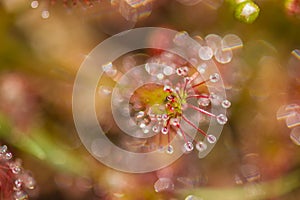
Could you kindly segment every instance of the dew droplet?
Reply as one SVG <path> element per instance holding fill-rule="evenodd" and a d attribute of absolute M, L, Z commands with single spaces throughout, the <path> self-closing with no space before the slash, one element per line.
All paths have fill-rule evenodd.
<path fill-rule="evenodd" d="M 114 77 L 117 73 L 118 72 L 115 68 L 111 62 L 109 62 L 103 65 L 102 66 L 103 71 L 110 77 Z"/>
<path fill-rule="evenodd" d="M 167 127 L 163 127 L 161 130 L 161 133 L 164 134 L 168 134 L 168 128 Z"/>
<path fill-rule="evenodd" d="M 199 49 L 198 53 L 199 57 L 203 60 L 210 60 L 213 56 L 213 52 L 211 48 L 207 46 L 201 46 Z"/>
<path fill-rule="evenodd" d="M 165 121 L 169 119 L 169 116 L 167 114 L 163 114 L 162 116 L 162 120 Z"/>
<path fill-rule="evenodd" d="M 50 14 L 48 10 L 44 10 L 43 12 L 42 10 L 41 17 L 44 19 L 48 19 L 50 16 Z"/>
<path fill-rule="evenodd" d="M 168 145 L 166 149 L 166 152 L 169 154 L 173 154 L 174 150 L 173 146 L 172 145 Z"/>
<path fill-rule="evenodd" d="M 161 114 L 157 114 L 156 117 L 157 121 L 161 121 L 162 119 L 162 115 Z"/>
<path fill-rule="evenodd" d="M 211 82 L 215 83 L 219 81 L 220 79 L 220 75 L 217 73 L 215 73 L 211 75 L 210 76 L 209 78 Z"/>
<path fill-rule="evenodd" d="M 8 146 L 4 145 L 0 147 L 0 154 L 2 154 L 6 153 L 8 148 L 6 147 Z"/>
<path fill-rule="evenodd" d="M 163 73 L 159 73 L 156 75 L 157 79 L 162 80 L 164 79 L 164 74 Z"/>
<path fill-rule="evenodd" d="M 231 61 L 233 56 L 232 51 L 231 49 L 218 49 L 215 54 L 215 57 L 216 61 L 222 64 L 226 64 L 230 62 Z"/>
<path fill-rule="evenodd" d="M 175 36 L 173 40 L 174 43 L 179 46 L 183 46 L 185 45 L 187 40 L 189 36 L 187 32 L 183 31 L 182 32 L 178 32 Z"/>
<path fill-rule="evenodd" d="M 23 182 L 26 188 L 30 189 L 34 189 L 36 187 L 36 183 L 35 179 L 30 175 L 28 173 L 26 177 L 23 181 Z"/>
<path fill-rule="evenodd" d="M 205 63 L 200 64 L 197 68 L 197 70 L 198 70 L 200 74 L 204 74 L 207 68 L 207 64 Z"/>
<path fill-rule="evenodd" d="M 21 189 L 20 191 L 16 191 L 14 195 L 14 200 L 24 200 L 28 199 L 28 195 L 23 191 Z"/>
<path fill-rule="evenodd" d="M 35 0 L 36 1 L 32 1 L 31 4 L 32 9 L 33 8 L 37 8 L 39 6 L 39 2 Z"/>
<path fill-rule="evenodd" d="M 231 106 L 231 102 L 228 100 L 223 100 L 221 104 L 223 108 L 229 108 Z"/>
<path fill-rule="evenodd" d="M 169 66 L 165 66 L 163 69 L 163 73 L 167 76 L 169 76 L 173 74 L 174 74 L 174 69 L 173 68 Z"/>
<path fill-rule="evenodd" d="M 189 195 L 184 199 L 187 200 L 200 200 L 200 199 L 193 195 Z"/>
<path fill-rule="evenodd" d="M 216 94 L 212 92 L 211 92 L 209 96 L 209 98 L 212 104 L 217 105 L 219 105 L 220 101 L 220 97 Z"/>
<path fill-rule="evenodd" d="M 132 22 L 136 22 L 143 19 L 147 17 L 151 14 L 152 8 L 152 1 L 140 0 L 134 0 L 136 1 L 128 0 L 122 0 L 118 1 L 112 0 L 111 3 L 112 6 L 118 6 L 117 10 L 118 10 L 121 15 L 128 21 Z"/>
<path fill-rule="evenodd" d="M 292 128 L 300 125 L 300 114 L 296 112 L 295 111 L 294 115 L 290 115 L 286 120 L 286 125 L 290 128 Z"/>
<path fill-rule="evenodd" d="M 170 191 L 174 190 L 174 185 L 173 181 L 169 178 L 160 178 L 155 182 L 154 187 L 155 191 L 158 192 L 166 191 Z"/>
<path fill-rule="evenodd" d="M 144 122 L 140 122 L 139 127 L 143 129 L 147 126 L 146 125 Z"/>
<path fill-rule="evenodd" d="M 259 180 L 261 176 L 259 170 L 257 166 L 250 164 L 245 164 L 241 166 L 241 172 L 242 174 L 248 182 L 254 182 Z"/>
<path fill-rule="evenodd" d="M 182 76 L 183 74 L 183 72 L 181 68 L 177 68 L 176 70 L 176 74 L 179 76 Z"/>
<path fill-rule="evenodd" d="M 11 169 L 14 174 L 18 174 L 22 171 L 21 170 L 20 166 L 16 166 L 18 165 L 14 166 L 13 165 L 12 169 Z"/>
<path fill-rule="evenodd" d="M 174 126 L 178 126 L 179 125 L 179 121 L 178 118 L 171 118 L 170 123 Z"/>
<path fill-rule="evenodd" d="M 204 142 L 200 141 L 198 143 L 197 141 L 196 148 L 199 152 L 202 152 L 206 150 L 207 148 L 207 146 Z"/>
<path fill-rule="evenodd" d="M 204 107 L 209 106 L 210 102 L 210 99 L 209 98 L 205 98 L 203 97 L 204 98 L 199 98 L 198 103 L 199 105 Z"/>
<path fill-rule="evenodd" d="M 226 124 L 228 120 L 226 116 L 223 114 L 219 114 L 217 117 L 217 122 L 221 125 L 222 125 Z"/>
<path fill-rule="evenodd" d="M 289 104 L 291 105 L 287 105 L 281 106 L 277 111 L 277 115 L 276 113 L 277 120 L 287 119 L 287 118 L 296 114 L 297 113 L 296 110 L 300 109 L 299 105 L 295 104 Z"/>
<path fill-rule="evenodd" d="M 5 159 L 8 160 L 10 160 L 12 157 L 12 153 L 11 152 L 7 152 L 5 155 Z"/>
<path fill-rule="evenodd" d="M 213 135 L 208 135 L 207 137 L 207 141 L 212 144 L 216 142 L 216 137 Z"/>
<path fill-rule="evenodd" d="M 298 49 L 294 49 L 291 53 L 293 56 L 299 60 L 300 60 L 300 50 Z"/>
<path fill-rule="evenodd" d="M 234 177 L 235 183 L 239 185 L 243 184 L 243 181 L 239 175 L 235 175 Z"/>
<path fill-rule="evenodd" d="M 300 146 L 300 127 L 296 127 L 294 128 L 293 128 L 290 134 L 290 138 L 293 142 L 294 143 L 299 146 Z"/>
<path fill-rule="evenodd" d="M 110 95 L 112 92 L 112 88 L 108 86 L 104 86 L 102 84 L 99 88 L 99 93 L 105 95 Z"/>
<path fill-rule="evenodd" d="M 157 125 L 155 125 L 152 127 L 152 131 L 156 133 L 159 133 L 160 129 Z"/>
<path fill-rule="evenodd" d="M 144 127 L 143 132 L 145 134 L 147 134 L 151 131 L 149 129 L 145 128 Z"/>
<path fill-rule="evenodd" d="M 145 112 L 143 111 L 139 111 L 136 116 L 137 119 L 142 118 L 145 116 Z"/>
<path fill-rule="evenodd" d="M 184 149 L 188 152 L 191 152 L 194 148 L 193 143 L 188 141 L 188 143 L 187 141 L 184 145 Z"/>
<path fill-rule="evenodd" d="M 14 187 L 16 187 L 13 189 L 17 190 L 20 190 L 22 186 L 22 181 L 20 179 L 16 179 L 14 183 Z"/>
<path fill-rule="evenodd" d="M 212 49 L 214 54 L 216 53 L 214 52 L 218 51 L 216 50 L 221 48 L 221 46 L 222 38 L 218 35 L 214 34 L 210 34 L 206 36 L 205 39 L 206 42 L 208 46 Z"/>
<path fill-rule="evenodd" d="M 243 42 L 242 41 L 237 35 L 233 34 L 229 34 L 225 35 L 225 36 L 222 41 L 222 48 L 223 50 L 232 49 L 230 50 L 241 48 L 243 46 Z"/>

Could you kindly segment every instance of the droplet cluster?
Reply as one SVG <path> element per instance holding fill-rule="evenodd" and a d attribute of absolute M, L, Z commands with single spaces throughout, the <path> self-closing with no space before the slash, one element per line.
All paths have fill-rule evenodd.
<path fill-rule="evenodd" d="M 152 8 L 152 0 L 134 0 L 136 1 L 128 0 L 112 0 L 110 1 L 109 1 L 112 8 L 120 13 L 127 21 L 136 22 L 143 19 L 151 14 Z M 46 19 L 50 17 L 50 14 L 49 7 L 58 4 L 62 5 L 66 8 L 71 9 L 69 8 L 82 7 L 83 9 L 90 8 L 91 8 L 97 5 L 101 5 L 101 3 L 105 3 L 104 1 L 98 0 L 65 0 L 61 1 L 53 0 L 33 0 L 31 3 L 31 7 L 35 9 L 41 6 L 42 4 L 43 9 L 41 13 L 41 18 Z"/>
<path fill-rule="evenodd" d="M 290 139 L 297 145 L 300 146 L 300 106 L 297 104 L 287 104 L 289 105 L 284 105 L 279 108 L 277 112 L 277 119 L 280 120 L 285 120 L 286 126 L 291 129 L 290 135 Z"/>
<path fill-rule="evenodd" d="M 13 156 L 12 154 L 8 149 L 6 145 L 2 145 L 0 148 L 0 193 L 2 198 L 6 199 L 23 200 L 28 199 L 28 194 L 27 196 L 26 190 L 31 190 L 35 188 L 35 181 L 28 171 L 24 170 L 22 166 L 21 160 L 17 159 L 13 160 Z"/>
<path fill-rule="evenodd" d="M 177 136 L 183 140 L 182 151 L 188 153 L 195 149 L 204 154 L 209 149 L 211 145 L 215 144 L 219 136 L 213 133 L 209 133 L 201 128 L 201 121 L 205 123 L 214 121 L 214 125 L 222 127 L 227 123 L 228 119 L 225 112 L 231 106 L 231 102 L 227 99 L 225 95 L 219 93 L 218 86 L 222 87 L 222 78 L 220 72 L 214 68 L 214 61 L 224 64 L 229 63 L 232 59 L 233 55 L 232 51 L 238 48 L 242 47 L 242 41 L 237 35 L 229 34 L 222 38 L 214 34 L 209 34 L 192 48 L 187 48 L 185 52 L 191 59 L 185 60 L 170 52 L 162 52 L 158 54 L 150 56 L 142 66 L 129 68 L 125 73 L 121 70 L 112 62 L 104 64 L 101 67 L 106 76 L 117 82 L 116 88 L 107 90 L 107 86 L 101 85 L 99 88 L 102 94 L 112 95 L 112 107 L 116 123 L 122 130 L 132 136 L 142 138 L 146 138 L 160 135 L 158 148 L 170 155 L 175 153 L 179 150 L 172 143 L 173 139 Z M 175 47 L 184 49 L 189 46 L 188 40 L 189 36 L 185 31 L 176 34 L 172 39 Z M 216 107 L 223 111 L 218 113 Z M 191 132 L 198 133 L 195 137 Z M 161 141 L 168 141 L 166 145 Z"/>

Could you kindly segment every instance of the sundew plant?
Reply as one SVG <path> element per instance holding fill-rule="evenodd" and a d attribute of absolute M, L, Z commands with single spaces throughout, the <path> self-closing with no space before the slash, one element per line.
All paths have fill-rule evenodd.
<path fill-rule="evenodd" d="M 270 200 L 295 200 L 300 198 L 300 80 L 300 0 L 294 0 L 13 0 L 1 0 L 0 8 L 0 199 L 9 200 L 39 199 L 78 200 L 141 200 L 145 199 L 200 200 Z"/>

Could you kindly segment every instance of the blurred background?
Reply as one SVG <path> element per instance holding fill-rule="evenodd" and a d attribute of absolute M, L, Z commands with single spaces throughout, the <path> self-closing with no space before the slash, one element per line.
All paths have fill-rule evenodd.
<path fill-rule="evenodd" d="M 0 145 L 6 145 L 15 158 L 21 158 L 23 168 L 30 171 L 35 181 L 35 189 L 26 191 L 31 199 L 74 199 L 103 199 L 107 200 L 124 199 L 147 199 L 228 200 L 254 199 L 283 200 L 300 200 L 300 27 L 300 0 L 259 0 L 255 1 L 215 0 L 168 0 L 128 1 L 124 0 L 104 1 L 62 1 L 0 0 Z M 199 159 L 194 152 L 185 155 L 168 167 L 156 172 L 141 174 L 129 174 L 116 171 L 105 166 L 92 157 L 82 144 L 76 131 L 72 116 L 72 90 L 77 71 L 88 53 L 101 42 L 112 35 L 136 27 L 162 27 L 188 32 L 190 36 L 204 37 L 210 34 L 216 34 L 222 37 L 228 34 L 236 34 L 244 43 L 239 44 L 230 63 L 218 63 L 218 67 L 222 74 L 228 97 L 232 104 L 228 114 L 229 121 L 224 128 L 222 134 L 213 151 L 205 158 Z M 0 191 L 3 195 L 4 190 L 13 190 L 13 186 L 7 189 L 6 170 L 0 169 Z M 259 10 L 251 11 L 248 19 L 243 10 L 244 2 L 254 4 Z M 110 119 L 101 116 L 108 129 L 115 130 Z M 105 106 L 99 97 L 100 109 Z M 7 165 L 2 160 L 1 165 Z"/>

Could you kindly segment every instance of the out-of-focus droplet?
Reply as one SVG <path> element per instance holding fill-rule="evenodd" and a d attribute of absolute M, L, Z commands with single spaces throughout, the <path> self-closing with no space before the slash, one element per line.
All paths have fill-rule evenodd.
<path fill-rule="evenodd" d="M 118 71 L 117 70 L 110 61 L 109 63 L 107 63 L 103 65 L 102 64 L 102 68 L 106 75 L 110 76 L 108 77 L 113 77 L 117 75 Z"/>
<path fill-rule="evenodd" d="M 300 50 L 296 49 L 291 52 L 292 55 L 290 59 L 289 60 L 287 68 L 288 68 L 288 74 L 299 83 L 300 79 L 299 76 L 300 78 Z"/>
<path fill-rule="evenodd" d="M 20 166 L 16 165 L 12 166 L 11 165 L 11 169 L 14 174 L 18 174 L 22 171 L 21 170 Z"/>
<path fill-rule="evenodd" d="M 28 196 L 24 191 L 20 190 L 21 191 L 16 191 L 14 195 L 14 200 L 27 200 L 28 198 Z"/>
<path fill-rule="evenodd" d="M 12 153 L 10 152 L 6 152 L 5 157 L 6 160 L 10 160 L 12 157 Z"/>
<path fill-rule="evenodd" d="M 36 186 L 36 182 L 34 178 L 29 174 L 28 174 L 23 178 L 23 182 L 26 188 L 30 189 L 34 189 Z"/>
<path fill-rule="evenodd" d="M 234 179 L 236 183 L 236 184 L 240 185 L 244 183 L 243 182 L 240 176 L 239 175 L 235 175 Z"/>
<path fill-rule="evenodd" d="M 200 59 L 205 60 L 210 60 L 213 56 L 213 52 L 211 48 L 207 46 L 201 46 L 199 49 L 198 54 L 200 58 Z"/>
<path fill-rule="evenodd" d="M 166 191 L 170 191 L 174 190 L 174 185 L 173 181 L 169 178 L 160 178 L 155 182 L 154 187 L 155 191 L 158 192 Z"/>
<path fill-rule="evenodd" d="M 163 80 L 164 78 L 164 74 L 162 73 L 158 73 L 156 76 L 158 80 Z"/>
<path fill-rule="evenodd" d="M 292 128 L 300 125 L 300 113 L 295 113 L 295 114 L 290 116 L 286 119 L 286 123 L 287 127 Z"/>
<path fill-rule="evenodd" d="M 100 86 L 98 91 L 99 91 L 100 94 L 106 95 L 110 95 L 112 92 L 112 87 L 106 86 Z"/>
<path fill-rule="evenodd" d="M 6 145 L 2 145 L 4 146 L 0 146 L 0 154 L 2 154 L 6 153 L 8 148 L 7 147 Z"/>
<path fill-rule="evenodd" d="M 214 54 L 216 53 L 217 49 L 221 49 L 222 42 L 222 38 L 218 35 L 214 34 L 210 34 L 206 36 L 205 39 L 206 42 L 208 46 L 212 49 Z"/>
<path fill-rule="evenodd" d="M 39 2 L 35 0 L 36 1 L 32 1 L 31 4 L 32 9 L 33 8 L 37 8 L 39 6 Z"/>
<path fill-rule="evenodd" d="M 180 31 L 182 32 L 178 32 L 175 36 L 173 40 L 174 43 L 179 46 L 183 46 L 187 44 L 186 43 L 189 37 L 188 33 L 184 31 Z"/>
<path fill-rule="evenodd" d="M 158 78 L 157 76 L 163 76 L 163 69 L 161 65 L 156 63 L 152 63 L 150 62 L 145 64 L 145 69 L 150 75 L 155 76 Z M 159 75 L 160 74 L 162 75 Z"/>
<path fill-rule="evenodd" d="M 210 99 L 208 98 L 202 97 L 204 98 L 199 98 L 198 103 L 199 105 L 204 107 L 209 106 L 210 102 Z"/>
<path fill-rule="evenodd" d="M 42 10 L 41 17 L 44 19 L 48 19 L 50 16 L 50 12 L 48 10 L 44 10 L 43 12 Z"/>
<path fill-rule="evenodd" d="M 15 190 L 20 190 L 22 186 L 22 181 L 19 179 L 18 179 L 14 181 L 14 184 Z"/>
<path fill-rule="evenodd" d="M 129 21 L 136 22 L 143 19 L 147 17 L 151 14 L 153 0 L 113 0 L 112 2 L 111 0 L 111 5 L 118 8 L 118 10 L 123 17 L 127 20 Z"/>
<path fill-rule="evenodd" d="M 167 76 L 169 76 L 175 73 L 175 71 L 172 67 L 168 66 L 165 66 L 163 69 L 163 73 Z"/>
<path fill-rule="evenodd" d="M 189 195 L 184 199 L 187 200 L 202 200 L 202 199 L 197 197 L 193 195 Z"/>
<path fill-rule="evenodd" d="M 233 50 L 236 49 L 243 47 L 243 43 L 242 41 L 237 35 L 233 34 L 227 34 L 227 36 L 226 34 L 222 40 L 222 49 L 225 50 L 229 49 Z"/>
<path fill-rule="evenodd" d="M 172 145 L 168 145 L 166 149 L 166 152 L 169 154 L 173 154 L 174 150 L 173 146 Z"/>
<path fill-rule="evenodd" d="M 207 64 L 203 63 L 201 64 L 197 67 L 197 71 L 198 70 L 200 74 L 204 74 L 207 68 Z"/>
<path fill-rule="evenodd" d="M 290 138 L 296 145 L 300 146 L 300 127 L 296 127 L 294 128 L 293 128 L 290 134 Z"/>
<path fill-rule="evenodd" d="M 291 104 L 289 105 L 284 105 L 280 107 L 277 111 L 276 118 L 277 116 L 277 120 L 287 119 L 287 118 L 296 114 L 296 110 L 299 110 L 300 108 L 300 106 L 296 104 Z"/>
<path fill-rule="evenodd" d="M 300 50 L 298 49 L 296 49 L 292 51 L 291 54 L 296 58 L 299 60 L 300 60 Z"/>
<path fill-rule="evenodd" d="M 246 164 L 241 166 L 241 172 L 242 174 L 248 182 L 254 182 L 259 180 L 261 176 L 259 170 L 257 166 L 250 164 Z"/>
<path fill-rule="evenodd" d="M 167 127 L 163 127 L 161 130 L 161 133 L 165 135 L 168 134 L 168 130 L 169 131 Z"/>
<path fill-rule="evenodd" d="M 220 75 L 217 73 L 215 73 L 211 75 L 210 76 L 209 78 L 211 82 L 215 83 L 219 81 L 220 79 Z"/>
<path fill-rule="evenodd" d="M 200 141 L 198 143 L 197 141 L 196 148 L 199 152 L 202 152 L 206 150 L 207 148 L 207 146 L 204 142 Z"/>
<path fill-rule="evenodd" d="M 218 49 L 215 54 L 215 57 L 216 61 L 222 64 L 226 64 L 230 62 L 231 61 L 233 56 L 232 51 L 231 49 Z"/>

